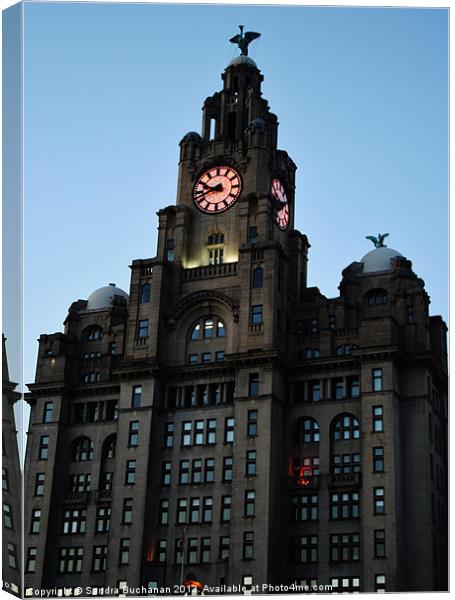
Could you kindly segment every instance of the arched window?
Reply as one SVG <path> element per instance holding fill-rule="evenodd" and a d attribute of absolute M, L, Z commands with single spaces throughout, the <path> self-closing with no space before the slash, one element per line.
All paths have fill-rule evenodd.
<path fill-rule="evenodd" d="M 343 414 L 336 417 L 335 418 L 332 425 L 333 439 L 335 441 L 341 440 L 360 439 L 360 426 L 359 422 L 353 415 L 349 414 Z"/>
<path fill-rule="evenodd" d="M 116 441 L 116 434 L 110 434 L 104 441 L 102 447 L 102 461 L 107 460 L 113 459 L 115 457 Z"/>
<path fill-rule="evenodd" d="M 141 288 L 140 303 L 142 304 L 149 303 L 150 301 L 151 285 L 148 283 L 144 283 Z"/>
<path fill-rule="evenodd" d="M 71 447 L 71 460 L 74 462 L 80 462 L 92 460 L 93 456 L 93 443 L 88 437 L 82 436 L 74 440 Z"/>
<path fill-rule="evenodd" d="M 263 269 L 260 267 L 258 267 L 253 270 L 252 279 L 252 287 L 255 288 L 262 288 L 263 286 Z"/>
<path fill-rule="evenodd" d="M 367 298 L 367 303 L 369 307 L 371 307 L 383 305 L 387 305 L 389 301 L 387 291 L 382 289 L 376 289 L 368 292 L 366 296 Z"/>
<path fill-rule="evenodd" d="M 303 444 L 307 444 L 320 441 L 320 435 L 319 426 L 318 422 L 314 419 L 310 417 L 300 417 L 297 422 L 294 429 L 294 444 L 300 445 Z"/>
<path fill-rule="evenodd" d="M 224 324 L 221 320 L 216 317 L 206 317 L 201 319 L 195 324 L 192 327 L 190 331 L 190 340 L 194 341 L 202 339 L 207 339 L 219 337 L 225 337 L 225 328 Z"/>
<path fill-rule="evenodd" d="M 103 334 L 102 329 L 100 326 L 94 325 L 89 327 L 85 330 L 85 336 L 88 341 L 95 341 L 101 339 Z"/>

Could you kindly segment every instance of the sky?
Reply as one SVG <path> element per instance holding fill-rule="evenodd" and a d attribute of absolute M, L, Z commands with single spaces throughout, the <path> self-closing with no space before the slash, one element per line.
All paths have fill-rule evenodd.
<path fill-rule="evenodd" d="M 179 141 L 190 130 L 200 131 L 202 101 L 222 87 L 221 74 L 237 50 L 228 40 L 237 33 L 239 24 L 262 34 L 249 51 L 264 76 L 263 93 L 280 122 L 278 144 L 297 163 L 295 227 L 307 235 L 311 244 L 308 281 L 328 297 L 337 297 L 342 270 L 373 248 L 365 236 L 389 231 L 386 243 L 411 259 L 431 298 L 430 313 L 448 316 L 448 11 L 439 9 L 112 4 L 34 3 L 24 4 L 24 382 L 33 382 L 39 334 L 61 331 L 70 303 L 113 281 L 128 293 L 131 260 L 155 256 L 158 209 L 176 202 Z"/>

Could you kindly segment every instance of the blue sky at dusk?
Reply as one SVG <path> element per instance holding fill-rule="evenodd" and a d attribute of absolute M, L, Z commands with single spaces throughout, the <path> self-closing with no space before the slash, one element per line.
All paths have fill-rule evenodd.
<path fill-rule="evenodd" d="M 448 38 L 448 11 L 435 9 L 331 8 L 268 6 L 25 3 L 24 40 L 25 361 L 25 382 L 33 382 L 38 335 L 60 331 L 70 303 L 113 281 L 128 292 L 131 260 L 155 256 L 157 210 L 176 201 L 179 140 L 190 130 L 200 131 L 202 101 L 222 87 L 221 74 L 237 50 L 227 40 L 237 32 L 239 23 L 263 34 L 249 52 L 264 75 L 263 94 L 279 121 L 279 147 L 287 151 L 298 166 L 295 226 L 310 237 L 309 285 L 316 285 L 327 297 L 336 297 L 342 269 L 372 248 L 365 236 L 390 231 L 386 243 L 412 260 L 416 273 L 425 280 L 433 314 L 448 316 Z"/>

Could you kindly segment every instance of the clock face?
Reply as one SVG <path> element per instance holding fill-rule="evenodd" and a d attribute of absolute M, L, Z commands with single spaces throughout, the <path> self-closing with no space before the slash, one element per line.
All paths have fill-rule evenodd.
<path fill-rule="evenodd" d="M 272 182 L 271 187 L 271 191 L 272 195 L 277 202 L 278 207 L 277 208 L 276 221 L 278 225 L 281 230 L 286 230 L 289 224 L 289 205 L 286 193 L 284 188 L 280 180 L 275 178 Z"/>
<path fill-rule="evenodd" d="M 228 210 L 236 201 L 240 194 L 242 187 L 242 181 L 240 175 L 234 168 L 225 165 L 213 167 L 205 171 L 200 175 L 195 184 L 193 190 L 193 200 L 197 208 L 201 211 L 208 214 L 214 214 Z"/>

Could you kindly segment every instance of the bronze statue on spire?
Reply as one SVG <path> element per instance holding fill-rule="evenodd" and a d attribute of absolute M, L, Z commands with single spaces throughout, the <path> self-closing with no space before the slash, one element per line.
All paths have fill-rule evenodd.
<path fill-rule="evenodd" d="M 241 51 L 241 56 L 248 56 L 248 47 L 250 43 L 261 35 L 260 33 L 249 31 L 244 34 L 243 32 L 244 26 L 239 24 L 240 34 L 236 35 L 229 40 L 230 42 L 238 45 Z"/>
<path fill-rule="evenodd" d="M 385 237 L 389 236 L 389 233 L 385 233 L 383 234 L 378 234 L 378 236 L 377 237 L 373 236 L 366 236 L 366 239 L 372 241 L 376 248 L 387 247 L 385 246 L 384 241 Z"/>

